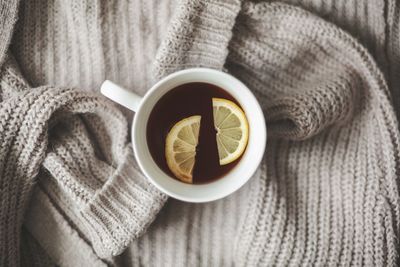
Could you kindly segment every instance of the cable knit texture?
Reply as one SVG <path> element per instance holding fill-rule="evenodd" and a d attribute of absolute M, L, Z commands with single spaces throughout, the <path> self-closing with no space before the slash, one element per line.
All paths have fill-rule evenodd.
<path fill-rule="evenodd" d="M 0 10 L 6 15 L 0 22 L 0 65 L 3 57 L 0 82 L 0 266 L 34 265 L 87 266 L 260 266 L 399 266 L 400 208 L 398 181 L 400 166 L 399 127 L 395 113 L 400 110 L 400 37 L 400 3 L 394 0 L 327 0 L 241 1 L 199 0 L 163 1 L 47 1 L 27 0 L 20 3 L 19 21 L 14 32 L 17 1 L 2 1 Z M 198 66 L 209 67 L 230 72 L 248 85 L 260 102 L 267 120 L 268 142 L 264 159 L 255 175 L 241 190 L 223 200 L 202 204 L 191 204 L 169 199 L 149 184 L 136 165 L 128 135 L 130 114 L 107 101 L 96 92 L 102 81 L 108 78 L 138 93 L 144 93 L 153 82 L 177 70 Z M 11 48 L 7 51 L 9 38 L 14 33 Z"/>

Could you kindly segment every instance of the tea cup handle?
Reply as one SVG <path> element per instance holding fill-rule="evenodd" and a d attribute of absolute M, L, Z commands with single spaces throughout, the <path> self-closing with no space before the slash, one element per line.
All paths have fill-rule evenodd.
<path fill-rule="evenodd" d="M 142 97 L 124 88 L 123 88 L 116 84 L 108 80 L 105 80 L 101 86 L 100 90 L 103 95 L 117 103 L 135 112 L 137 112 L 139 106 L 142 99 Z"/>

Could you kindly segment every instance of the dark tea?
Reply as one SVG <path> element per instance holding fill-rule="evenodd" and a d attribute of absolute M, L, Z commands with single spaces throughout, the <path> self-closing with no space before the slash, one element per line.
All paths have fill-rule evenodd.
<path fill-rule="evenodd" d="M 201 117 L 200 127 L 188 128 L 189 141 L 185 142 L 181 142 L 182 146 L 193 147 L 196 151 L 181 153 L 184 156 L 194 155 L 194 159 L 195 163 L 192 172 L 191 183 L 196 184 L 201 184 L 210 182 L 222 177 L 237 165 L 242 155 L 227 164 L 221 164 L 220 158 L 224 156 L 228 158 L 233 149 L 240 146 L 238 140 L 243 139 L 239 121 L 236 117 L 245 116 L 241 109 L 237 107 L 238 112 L 232 115 L 227 113 L 223 108 L 217 109 L 213 104 L 215 99 L 222 99 L 223 102 L 239 107 L 239 103 L 226 91 L 212 84 L 196 82 L 192 82 L 178 86 L 167 93 L 156 103 L 150 115 L 147 125 L 147 141 L 149 150 L 156 164 L 166 173 L 173 177 L 177 178 L 171 170 L 166 158 L 166 139 L 174 125 L 186 118 Z M 217 137 L 216 119 L 219 125 L 224 125 L 224 138 Z M 183 158 L 182 168 L 184 168 L 185 163 Z M 197 136 L 194 132 L 198 130 Z M 196 146 L 192 144 L 197 141 Z M 247 128 L 247 119 L 241 119 L 246 121 Z M 174 145 L 179 146 L 180 142 Z"/>

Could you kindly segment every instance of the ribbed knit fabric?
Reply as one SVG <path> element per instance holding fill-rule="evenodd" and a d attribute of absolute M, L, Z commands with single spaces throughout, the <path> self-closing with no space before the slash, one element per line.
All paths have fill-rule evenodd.
<path fill-rule="evenodd" d="M 19 264 L 20 232 L 27 203 L 40 169 L 56 178 L 47 184 L 43 178 L 43 191 L 47 189 L 59 208 L 70 216 L 70 220 L 84 238 L 90 242 L 98 255 L 103 258 L 119 254 L 129 243 L 132 238 L 139 235 L 153 219 L 165 200 L 165 196 L 151 186 L 135 168 L 131 147 L 127 142 L 128 128 L 124 116 L 115 108 L 97 95 L 82 92 L 68 88 L 39 87 L 31 89 L 25 81 L 21 79 L 13 61 L 9 59 L 5 64 L 1 73 L 2 100 L 0 108 L 1 123 L 0 128 L 2 144 L 0 152 L 2 192 L 0 231 L 0 266 L 13 266 Z M 70 116 L 81 113 L 88 114 L 79 116 Z M 32 228 L 29 220 L 27 224 L 28 229 Z M 50 234 L 44 228 L 42 234 Z M 33 237 L 39 233 L 32 233 Z M 68 208 L 71 214 L 67 213 Z"/>
<path fill-rule="evenodd" d="M 2 1 L 1 5 L 0 14 L 0 34 L 1 38 L 0 47 L 0 67 L 4 62 L 7 50 L 9 46 L 13 32 L 13 29 L 17 19 L 18 7 L 19 1 Z"/>
<path fill-rule="evenodd" d="M 386 10 L 387 14 L 386 21 L 386 27 L 388 35 L 386 45 L 387 51 L 386 53 L 388 58 L 389 64 L 389 81 L 390 87 L 392 92 L 394 105 L 397 112 L 398 117 L 400 117 L 400 53 L 399 49 L 400 45 L 400 2 L 395 0 L 387 1 Z"/>
<path fill-rule="evenodd" d="M 21 5 L 19 23 L 13 42 L 12 48 L 26 78 L 33 86 L 48 84 L 55 86 L 62 86 L 79 87 L 85 90 L 97 91 L 104 79 L 109 79 L 143 94 L 151 85 L 150 81 L 152 61 L 168 25 L 169 18 L 174 9 L 175 1 L 162 1 L 158 3 L 154 1 L 139 0 L 129 1 L 87 1 L 73 0 L 71 1 L 24 1 Z"/>
<path fill-rule="evenodd" d="M 399 49 L 400 43 L 399 1 L 393 0 L 362 1 L 352 0 L 329 0 L 325 1 L 313 0 L 284 0 L 284 2 L 300 6 L 308 10 L 321 16 L 328 21 L 335 23 L 343 29 L 349 32 L 365 46 L 373 56 L 381 70 L 387 78 L 392 95 L 392 99 L 395 103 L 395 109 L 399 117 L 400 105 L 399 101 L 400 97 L 399 67 L 400 63 Z"/>
<path fill-rule="evenodd" d="M 19 265 L 38 255 L 61 266 L 274 266 L 334 266 L 339 265 L 398 266 L 400 211 L 398 183 L 400 164 L 398 125 L 394 110 L 400 107 L 390 94 L 399 94 L 398 72 L 399 68 L 399 1 L 294 0 L 277 3 L 206 0 L 180 1 L 173 13 L 173 1 L 158 5 L 151 1 L 116 2 L 102 1 L 29 1 L 21 3 L 20 18 L 11 49 L 29 83 L 34 86 L 52 85 L 32 88 L 23 80 L 11 58 L 4 64 L 0 84 L 0 149 L 1 210 L 0 221 L 0 265 Z M 108 78 L 141 94 L 153 81 L 174 71 L 194 66 L 204 66 L 229 71 L 248 85 L 260 101 L 266 115 L 269 136 L 265 158 L 256 174 L 241 190 L 222 200 L 204 204 L 190 204 L 170 199 L 161 210 L 166 197 L 154 189 L 139 172 L 134 160 L 128 138 L 128 123 L 118 110 L 96 94 L 81 92 L 97 90 L 103 79 Z M 22 219 L 27 231 L 20 240 Z M 57 88 L 76 85 L 81 90 Z M 155 221 L 147 228 L 161 208 Z"/>

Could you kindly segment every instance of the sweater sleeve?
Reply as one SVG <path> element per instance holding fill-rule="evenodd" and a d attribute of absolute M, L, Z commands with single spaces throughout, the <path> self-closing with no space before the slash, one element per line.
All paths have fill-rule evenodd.
<path fill-rule="evenodd" d="M 128 122 L 120 110 L 98 94 L 83 92 L 73 88 L 55 88 L 47 86 L 35 88 L 30 88 L 17 69 L 15 61 L 9 56 L 0 74 L 0 112 L 1 120 L 0 127 L 1 149 L 0 161 L 6 168 L 0 168 L 0 181 L 7 184 L 11 189 L 5 194 L 1 193 L 1 202 L 10 205 L 9 210 L 20 208 L 16 214 L 7 214 L 7 220 L 0 223 L 11 229 L 0 229 L 7 233 L 17 233 L 9 250 L 11 256 L 0 254 L 0 258 L 6 259 L 16 257 L 15 251 L 18 247 L 19 232 L 25 208 L 28 204 L 32 190 L 32 185 L 36 184 L 50 199 L 50 204 L 55 207 L 71 227 L 94 251 L 101 258 L 108 258 L 120 254 L 127 247 L 131 240 L 141 235 L 153 220 L 166 200 L 166 196 L 149 183 L 139 170 L 134 158 L 131 145 L 128 141 Z M 58 237 L 41 232 L 31 234 L 35 237 L 41 233 L 47 241 L 56 245 Z M 31 225 L 43 223 L 38 217 L 35 221 L 24 222 Z M 38 229 L 33 226 L 27 229 Z M 4 240 L 0 234 L 0 240 Z"/>
<path fill-rule="evenodd" d="M 42 165 L 44 170 L 51 175 L 44 176 L 40 183 L 50 197 L 92 245 L 97 255 L 103 258 L 114 256 L 119 254 L 127 247 L 131 240 L 141 235 L 152 221 L 166 200 L 166 196 L 153 187 L 141 173 L 134 159 L 131 145 L 127 143 L 127 124 L 124 118 L 114 110 L 104 110 L 95 114 L 83 114 L 79 116 L 67 117 L 60 113 L 56 123 L 49 132 L 49 143 L 46 157 Z"/>

